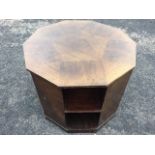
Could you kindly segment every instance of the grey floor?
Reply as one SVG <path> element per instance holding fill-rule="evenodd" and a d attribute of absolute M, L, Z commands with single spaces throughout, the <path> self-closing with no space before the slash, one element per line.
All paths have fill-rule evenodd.
<path fill-rule="evenodd" d="M 0 20 L 0 134 L 68 134 L 54 124 L 44 119 L 43 112 L 33 83 L 30 74 L 25 70 L 23 54 L 22 43 L 38 28 L 61 20 Z M 104 127 L 99 130 L 96 134 L 155 134 L 155 20 L 98 20 L 96 21 L 118 27 L 129 34 L 129 36 L 137 42 L 137 66 L 131 77 L 115 117 L 107 123 Z"/>

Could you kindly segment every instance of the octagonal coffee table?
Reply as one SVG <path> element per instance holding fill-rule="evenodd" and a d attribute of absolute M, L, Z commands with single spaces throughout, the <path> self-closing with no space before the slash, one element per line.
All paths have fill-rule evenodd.
<path fill-rule="evenodd" d="M 24 43 L 24 52 L 26 68 L 29 70 L 32 76 L 41 102 L 43 107 L 46 118 L 53 121 L 64 129 L 69 132 L 94 132 L 106 122 L 116 111 L 129 78 L 132 71 L 135 66 L 136 58 L 136 47 L 135 42 L 130 39 L 127 35 L 119 29 L 92 21 L 84 20 L 67 20 L 61 22 L 40 28 Z"/>

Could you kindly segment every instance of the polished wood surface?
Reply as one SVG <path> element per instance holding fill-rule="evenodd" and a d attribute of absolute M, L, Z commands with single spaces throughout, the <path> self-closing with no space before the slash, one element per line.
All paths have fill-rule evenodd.
<path fill-rule="evenodd" d="M 58 86 L 63 87 L 95 86 L 107 86 L 115 80 L 130 70 L 135 67 L 136 44 L 123 32 L 119 29 L 92 21 L 84 20 L 67 20 L 38 29 L 24 44 L 24 51 L 26 67 L 27 69 L 44 78 L 50 82 Z"/>

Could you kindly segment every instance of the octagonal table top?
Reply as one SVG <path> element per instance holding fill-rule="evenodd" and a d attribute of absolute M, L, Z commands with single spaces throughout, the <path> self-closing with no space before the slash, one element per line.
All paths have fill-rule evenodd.
<path fill-rule="evenodd" d="M 40 28 L 24 43 L 24 53 L 26 68 L 30 71 L 36 74 L 54 84 L 60 87 L 72 87 L 95 86 L 107 86 L 120 77 L 135 67 L 136 59 L 136 45 L 134 41 L 128 37 L 128 35 L 120 30 L 120 29 L 92 21 L 86 20 L 66 20 L 61 22 Z"/>

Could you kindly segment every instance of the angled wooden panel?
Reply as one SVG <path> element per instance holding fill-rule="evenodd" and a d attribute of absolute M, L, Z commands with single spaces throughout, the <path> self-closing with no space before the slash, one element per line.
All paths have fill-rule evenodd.
<path fill-rule="evenodd" d="M 132 70 L 128 72 L 124 75 L 119 78 L 110 85 L 107 87 L 107 91 L 106 92 L 105 97 L 101 111 L 100 119 L 100 123 L 98 124 L 103 124 L 114 114 L 118 107 L 122 96 L 126 87 L 127 83 L 132 72 Z"/>
<path fill-rule="evenodd" d="M 33 73 L 31 73 L 32 76 L 36 87 L 37 89 L 38 94 L 41 101 L 42 107 L 43 105 L 44 112 L 47 118 L 50 119 L 51 119 L 60 125 L 65 127 L 65 122 L 64 109 L 63 98 L 61 89 L 44 79 Z"/>

